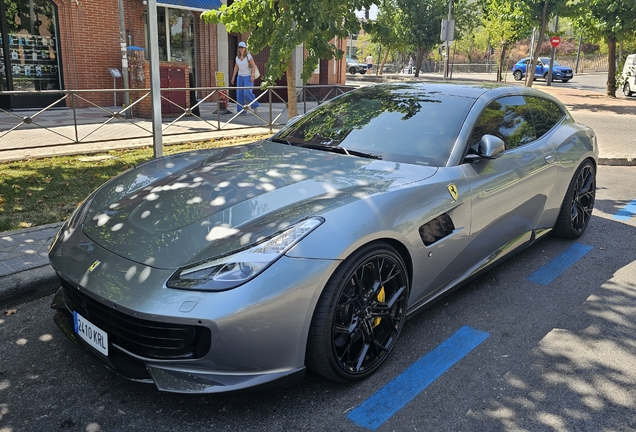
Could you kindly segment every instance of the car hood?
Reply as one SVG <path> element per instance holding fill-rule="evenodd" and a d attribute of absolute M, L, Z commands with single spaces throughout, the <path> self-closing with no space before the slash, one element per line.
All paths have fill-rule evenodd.
<path fill-rule="evenodd" d="M 159 268 L 171 269 L 225 255 L 260 241 L 307 217 L 326 214 L 329 210 L 433 175 L 438 168 L 361 158 L 264 141 L 253 145 L 224 148 L 188 153 L 157 159 L 129 171 L 109 181 L 95 194 L 84 221 L 83 231 L 90 239 L 111 252 L 136 262 Z"/>

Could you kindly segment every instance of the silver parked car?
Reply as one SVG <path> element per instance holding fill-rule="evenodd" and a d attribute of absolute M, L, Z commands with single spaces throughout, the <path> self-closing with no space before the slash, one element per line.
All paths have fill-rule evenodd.
<path fill-rule="evenodd" d="M 367 65 L 365 64 L 360 63 L 352 59 L 348 58 L 346 59 L 347 69 L 350 74 L 356 74 L 356 72 L 361 74 L 365 74 L 367 71 Z"/>
<path fill-rule="evenodd" d="M 593 210 L 598 149 L 593 131 L 575 122 L 561 102 L 539 91 L 520 87 L 412 83 L 374 85 L 349 92 L 308 112 L 269 139 L 248 145 L 184 153 L 153 160 L 115 177 L 88 197 L 60 230 L 50 250 L 50 261 L 62 284 L 54 299 L 55 321 L 67 336 L 128 379 L 153 383 L 161 390 L 176 392 L 224 392 L 302 376 L 306 366 L 331 379 L 344 382 L 364 378 L 380 368 L 394 348 L 406 319 L 435 299 L 550 232 L 572 240 L 584 234 Z"/>

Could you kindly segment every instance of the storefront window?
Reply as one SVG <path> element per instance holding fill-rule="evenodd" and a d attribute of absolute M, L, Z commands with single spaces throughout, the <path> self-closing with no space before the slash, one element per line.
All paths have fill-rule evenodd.
<path fill-rule="evenodd" d="M 188 11 L 170 9 L 168 21 L 170 30 L 170 61 L 189 63 L 191 70 L 194 65 L 194 29 L 192 15 Z"/>
<path fill-rule="evenodd" d="M 13 85 L 13 90 L 59 90 L 63 87 L 60 75 L 59 47 L 57 35 L 55 9 L 51 0 L 7 0 L 5 4 L 7 15 L 9 62 L 8 69 L 3 63 L 1 73 L 11 73 Z M 3 86 L 6 87 L 6 76 L 3 75 Z"/>
<path fill-rule="evenodd" d="M 195 69 L 194 20 L 191 12 L 185 10 L 171 9 L 158 6 L 157 11 L 158 30 L 159 60 L 161 61 L 184 62 L 189 64 L 190 70 Z"/>

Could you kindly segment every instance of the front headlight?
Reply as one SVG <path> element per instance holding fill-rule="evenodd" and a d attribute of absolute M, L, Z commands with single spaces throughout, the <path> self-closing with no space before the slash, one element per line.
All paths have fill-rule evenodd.
<path fill-rule="evenodd" d="M 306 236 L 325 221 L 321 218 L 313 218 L 302 221 L 271 238 L 253 247 L 222 258 L 179 269 L 167 282 L 168 288 L 214 291 L 222 291 L 238 287 L 258 275 L 273 263 Z"/>

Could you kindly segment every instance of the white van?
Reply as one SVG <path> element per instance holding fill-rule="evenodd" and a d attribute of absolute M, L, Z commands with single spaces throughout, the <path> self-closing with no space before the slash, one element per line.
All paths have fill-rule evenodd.
<path fill-rule="evenodd" d="M 631 96 L 636 93 L 636 54 L 632 54 L 627 57 L 625 62 L 622 74 L 622 78 L 624 82 L 623 88 L 623 92 L 625 96 Z"/>

